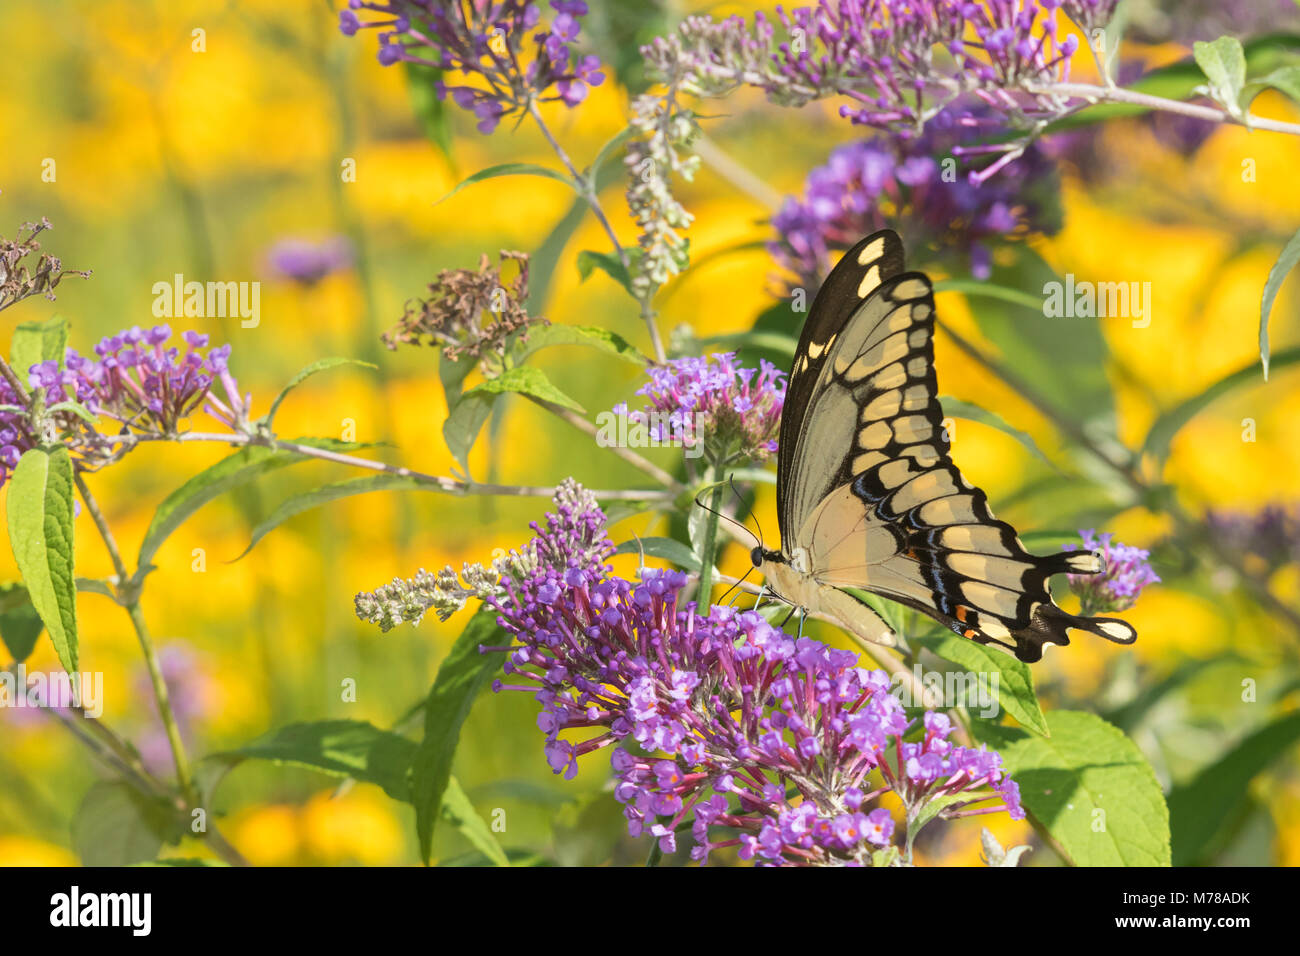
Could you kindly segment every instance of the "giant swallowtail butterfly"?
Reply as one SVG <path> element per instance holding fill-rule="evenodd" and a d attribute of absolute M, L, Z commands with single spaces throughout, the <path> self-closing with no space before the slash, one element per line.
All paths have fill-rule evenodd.
<path fill-rule="evenodd" d="M 968 639 L 1011 649 L 1022 662 L 1039 661 L 1045 644 L 1069 644 L 1068 629 L 1084 630 L 1119 644 L 1133 643 L 1137 632 L 1123 620 L 1072 615 L 1054 604 L 1048 580 L 1057 573 L 1089 574 L 1105 570 L 1099 552 L 1079 551 L 1040 557 L 1026 552 L 1013 527 L 994 518 L 983 492 L 966 481 L 950 459 L 933 368 L 935 313 L 932 285 L 924 273 L 904 271 L 903 247 L 896 232 L 882 231 L 867 237 L 843 256 L 818 292 L 795 352 L 779 434 L 778 508 L 782 550 L 754 549 L 752 557 L 775 594 L 795 607 L 835 617 L 861 639 L 893 644 L 891 629 L 868 606 L 842 588 L 862 589 L 925 613 Z"/>

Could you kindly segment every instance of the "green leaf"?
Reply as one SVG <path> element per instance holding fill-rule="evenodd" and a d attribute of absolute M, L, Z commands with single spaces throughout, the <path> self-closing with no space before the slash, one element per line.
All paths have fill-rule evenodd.
<path fill-rule="evenodd" d="M 51 415 L 63 412 L 70 412 L 92 426 L 98 424 L 98 418 L 83 405 L 76 401 L 69 400 L 56 403 L 46 408 L 46 413 Z"/>
<path fill-rule="evenodd" d="M 355 359 L 340 357 L 327 357 L 316 361 L 308 365 L 298 372 L 286 385 L 277 396 L 263 420 L 269 429 L 279 408 L 291 390 L 316 373 L 344 365 L 354 365 L 374 369 L 379 367 L 373 363 Z"/>
<path fill-rule="evenodd" d="M 424 64 L 405 62 L 408 87 L 408 93 L 413 111 L 427 139 L 436 146 L 448 161 L 452 163 L 452 135 L 450 115 L 446 102 L 437 95 L 436 86 L 444 71 Z"/>
<path fill-rule="evenodd" d="M 1029 665 L 1003 652 L 950 633 L 912 638 L 913 642 L 929 650 L 936 655 L 957 665 L 976 675 L 996 675 L 998 699 L 1001 707 L 1019 723 L 1036 734 L 1045 735 L 1049 733 L 1048 724 L 1037 699 Z"/>
<path fill-rule="evenodd" d="M 490 179 L 515 175 L 527 175 L 547 178 L 561 182 L 576 190 L 578 185 L 565 173 L 532 163 L 504 163 L 481 170 L 471 175 L 456 185 L 453 189 L 434 204 L 440 204 L 470 185 Z"/>
<path fill-rule="evenodd" d="M 584 171 L 589 181 L 595 180 L 595 186 L 598 190 L 604 183 L 605 177 L 602 175 L 609 159 L 627 143 L 633 137 L 633 131 L 630 127 L 622 130 L 609 139 L 602 147 L 589 167 Z M 638 51 L 637 59 L 641 59 Z"/>
<path fill-rule="evenodd" d="M 1154 772 L 1134 743 L 1123 733 L 1094 714 L 1074 711 L 1052 711 L 1048 720 L 1051 737 L 1040 737 L 1016 728 L 973 722 L 978 739 L 1000 753 L 1009 773 L 1020 787 L 1022 803 L 1031 817 L 1073 864 L 1084 866 L 1165 866 L 1171 864 L 1169 810 Z"/>
<path fill-rule="evenodd" d="M 229 490 L 243 486 L 270 472 L 308 459 L 307 454 L 275 448 L 256 445 L 245 447 L 196 475 L 171 493 L 160 505 L 154 515 L 140 548 L 136 577 L 139 581 L 148 571 L 152 559 L 165 540 L 187 519 L 205 504 Z M 328 450 L 341 451 L 352 450 L 360 446 L 331 439 L 306 437 L 294 439 L 295 443 Z"/>
<path fill-rule="evenodd" d="M 585 282 L 595 270 L 599 270 L 608 275 L 621 285 L 629 294 L 635 297 L 635 293 L 632 287 L 630 275 L 619 258 L 612 253 L 608 253 L 590 250 L 582 250 L 577 254 L 576 263 L 581 279 Z"/>
<path fill-rule="evenodd" d="M 516 364 L 522 363 L 527 357 L 544 348 L 569 345 L 590 347 L 621 359 L 631 364 L 645 366 L 650 360 L 620 335 L 599 327 L 552 324 L 528 330 L 527 338 L 520 341 L 513 351 L 512 356 Z"/>
<path fill-rule="evenodd" d="M 1183 100 L 1195 95 L 1195 88 L 1205 80 L 1205 74 L 1192 58 L 1188 58 L 1151 71 L 1133 83 L 1126 86 L 1128 90 L 1166 99 Z M 1300 48 L 1300 37 L 1292 33 L 1279 32 L 1253 37 L 1246 42 L 1244 48 L 1247 66 L 1247 75 L 1258 76 L 1282 67 L 1293 61 Z M 1087 107 L 1049 125 L 1046 134 L 1126 117 L 1141 115 L 1151 111 L 1151 107 L 1126 103 L 1098 103 Z"/>
<path fill-rule="evenodd" d="M 792 359 L 797 349 L 797 338 L 780 332 L 760 331 L 751 331 L 713 335 L 700 338 L 700 343 L 706 345 L 719 345 L 725 347 L 759 349 L 782 354 Z"/>
<path fill-rule="evenodd" d="M 207 759 L 224 761 L 233 765 L 247 759 L 267 760 L 277 764 L 309 768 L 335 777 L 347 777 L 380 786 L 390 797 L 404 802 L 410 799 L 409 767 L 416 748 L 412 741 L 363 721 L 351 720 L 329 720 L 292 724 L 279 728 L 239 748 L 210 755 Z"/>
<path fill-rule="evenodd" d="M 1251 781 L 1294 747 L 1300 736 L 1300 713 L 1290 713 L 1254 732 L 1185 784 L 1175 787 L 1168 798 L 1174 841 L 1174 865 L 1194 865 L 1208 861 L 1226 824 L 1236 817 L 1247 798 Z"/>
<path fill-rule="evenodd" d="M 200 858 L 167 857 L 162 859 L 145 861 L 130 865 L 140 867 L 165 867 L 190 868 L 227 867 L 231 865 L 223 861 Z"/>
<path fill-rule="evenodd" d="M 479 433 L 490 415 L 498 395 L 464 393 L 457 401 L 442 426 L 444 440 L 453 456 L 460 465 L 467 477 L 469 473 L 468 458 Z"/>
<path fill-rule="evenodd" d="M 26 588 L 19 582 L 8 582 L 0 585 L 0 638 L 4 643 L 13 662 L 20 663 L 30 656 L 44 626 L 39 615 L 31 602 Z"/>
<path fill-rule="evenodd" d="M 1287 242 L 1270 271 L 1266 281 L 1261 300 L 1259 335 L 1259 347 L 1264 378 L 1266 382 L 1270 366 L 1268 324 L 1272 307 L 1283 281 L 1300 260 L 1300 229 Z"/>
<path fill-rule="evenodd" d="M 491 413 L 496 401 L 502 394 L 513 393 L 522 394 L 580 412 L 583 408 L 552 384 L 544 372 L 536 368 L 525 366 L 517 366 L 505 370 L 501 375 L 483 382 L 464 392 L 451 410 L 442 430 L 449 449 L 468 475 L 468 457 L 480 431 Z"/>
<path fill-rule="evenodd" d="M 444 791 L 441 814 L 443 818 L 458 828 L 471 844 L 496 866 L 510 866 L 510 861 L 486 822 L 477 811 L 455 777 L 450 776 Z"/>
<path fill-rule="evenodd" d="M 47 320 L 21 323 L 15 329 L 11 343 L 10 362 L 19 378 L 26 384 L 28 372 L 33 365 L 54 359 L 62 365 L 65 353 L 69 330 L 68 322 L 59 316 Z"/>
<path fill-rule="evenodd" d="M 267 534 L 292 517 L 325 504 L 344 498 L 378 491 L 399 490 L 439 491 L 439 486 L 410 477 L 386 474 L 349 479 L 320 486 L 307 492 L 295 495 L 284 501 L 265 519 L 254 528 L 250 542 L 243 551 L 229 563 L 242 559 Z"/>
<path fill-rule="evenodd" d="M 1277 69 L 1266 75 L 1252 80 L 1246 84 L 1241 97 L 1242 105 L 1248 108 L 1253 100 L 1266 89 L 1271 88 L 1279 91 L 1294 101 L 1300 101 L 1300 65 L 1289 65 Z"/>
<path fill-rule="evenodd" d="M 415 807 L 421 856 L 427 865 L 431 855 L 434 830 L 440 815 L 462 726 L 475 700 L 503 663 L 498 654 L 480 654 L 479 645 L 489 641 L 499 632 L 496 611 L 483 607 L 469 622 L 440 667 L 425 708 L 425 734 L 412 760 L 412 801 Z"/>
<path fill-rule="evenodd" d="M 1004 297 L 973 297 L 969 303 L 980 329 L 996 349 L 1002 367 L 1015 373 L 1016 377 L 1051 406 L 1057 414 L 1100 433 L 1113 434 L 1115 421 L 1113 390 L 1107 373 L 1109 352 L 1099 320 L 1044 318 L 1042 297 L 1036 298 L 1031 309 L 1026 302 L 1013 302 Z M 1010 289 L 1044 289 L 1048 283 L 1063 281 L 1033 250 L 1019 248 L 1015 263 L 994 266 L 992 284 Z"/>
<path fill-rule="evenodd" d="M 947 278 L 933 283 L 935 293 L 946 292 L 956 292 L 969 296 L 989 298 L 1023 306 L 1029 309 L 1041 312 L 1043 305 L 1043 299 L 1015 287 L 1001 285 L 990 282 L 971 279 Z"/>
<path fill-rule="evenodd" d="M 1155 706 L 1170 695 L 1184 687 L 1205 670 L 1234 659 L 1235 655 L 1227 655 L 1212 659 L 1193 659 L 1182 664 L 1166 677 L 1154 685 L 1146 685 L 1135 698 L 1120 707 L 1103 714 L 1104 719 L 1128 733 L 1132 732 Z"/>
<path fill-rule="evenodd" d="M 929 800 L 924 804 L 916 817 L 907 821 L 906 843 L 910 846 L 917 836 L 927 824 L 931 822 L 952 804 L 971 800 L 971 795 L 967 793 L 956 793 L 939 796 Z"/>
<path fill-rule="evenodd" d="M 579 195 L 530 258 L 530 283 L 526 309 L 531 316 L 542 314 L 550 286 L 557 271 L 562 252 L 576 232 L 591 207 L 586 197 Z M 586 172 L 588 182 L 592 184 L 593 192 L 597 194 L 622 174 L 621 164 L 609 165 L 606 161 L 617 147 L 629 139 L 630 131 L 625 129 L 609 141 Z"/>
<path fill-rule="evenodd" d="M 1246 61 L 1244 49 L 1240 41 L 1234 37 L 1223 36 L 1213 41 L 1196 41 L 1193 45 L 1194 59 L 1210 82 L 1209 92 L 1212 98 L 1219 102 L 1234 116 L 1239 117 L 1243 115 L 1240 98 L 1246 75 Z"/>
<path fill-rule="evenodd" d="M 7 491 L 7 515 L 11 548 L 31 601 L 49 633 L 63 668 L 71 674 L 78 667 L 78 635 L 75 596 L 73 504 L 73 467 L 67 449 L 60 446 L 51 451 L 44 448 L 33 448 L 24 453 L 10 479 Z"/>
<path fill-rule="evenodd" d="M 1014 438 L 1030 451 L 1033 455 L 1051 467 L 1055 466 L 1028 433 L 1014 427 L 997 414 L 970 403 L 947 396 L 942 396 L 938 399 L 946 414 L 980 423 L 1001 431 Z"/>
<path fill-rule="evenodd" d="M 496 395 L 508 393 L 517 393 L 535 398 L 579 412 L 584 412 L 584 408 L 551 383 L 545 373 L 540 369 L 524 366 L 517 366 L 506 370 L 499 376 L 482 382 L 466 392 L 464 397 Z"/>
<path fill-rule="evenodd" d="M 1252 363 L 1222 378 L 1198 394 L 1160 415 L 1153 424 L 1143 443 L 1142 454 L 1149 454 L 1162 461 L 1168 456 L 1173 438 L 1188 422 L 1207 406 L 1225 394 L 1241 386 L 1255 383 L 1255 365 Z M 1275 368 L 1284 368 L 1300 363 L 1300 346 L 1283 351 L 1273 358 L 1271 365 Z"/>
<path fill-rule="evenodd" d="M 122 866 L 153 860 L 165 843 L 175 842 L 185 832 L 175 814 L 160 800 L 145 797 L 125 782 L 102 781 L 92 786 L 82 801 L 72 821 L 71 833 L 72 847 L 86 866 Z"/>
<path fill-rule="evenodd" d="M 673 539 L 661 537 L 646 537 L 622 542 L 615 550 L 614 554 L 641 554 L 666 560 L 690 571 L 697 572 L 701 566 L 699 560 L 687 545 Z"/>

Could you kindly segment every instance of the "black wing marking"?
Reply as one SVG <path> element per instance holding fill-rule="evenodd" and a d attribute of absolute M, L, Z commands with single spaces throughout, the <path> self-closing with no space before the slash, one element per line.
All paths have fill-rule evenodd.
<path fill-rule="evenodd" d="M 787 478 L 793 474 L 794 457 L 806 414 L 833 338 L 851 319 L 874 289 L 887 279 L 903 271 L 904 255 L 901 239 L 893 230 L 882 230 L 866 237 L 845 254 L 822 285 L 815 297 L 800 337 L 793 361 L 784 403 L 778 441 L 778 465 L 777 504 L 779 521 L 784 522 L 786 514 Z M 784 539 L 795 531 L 783 525 L 781 531 Z"/>
<path fill-rule="evenodd" d="M 807 422 L 798 434 L 790 468 L 778 483 L 787 490 L 783 543 L 807 550 L 810 572 L 820 583 L 865 589 L 927 613 L 963 637 L 1012 649 L 1022 661 L 1037 661 L 1045 643 L 1069 644 L 1068 628 L 1080 628 L 1117 643 L 1132 643 L 1137 633 L 1123 620 L 1072 615 L 1055 605 L 1048 579 L 1056 573 L 1097 573 L 1104 569 L 1099 553 L 1076 552 L 1040 557 L 1026 552 L 1013 527 L 994 518 L 984 493 L 966 480 L 950 459 L 933 364 L 934 301 L 931 283 L 923 274 L 901 272 L 883 281 L 838 329 L 819 360 L 817 379 L 803 405 Z M 818 445 L 849 438 L 834 451 Z M 809 509 L 811 495 L 820 499 Z"/>

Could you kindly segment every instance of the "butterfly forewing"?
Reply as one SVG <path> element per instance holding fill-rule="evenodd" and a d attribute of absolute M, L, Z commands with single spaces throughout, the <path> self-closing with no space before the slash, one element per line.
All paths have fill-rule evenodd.
<path fill-rule="evenodd" d="M 794 363 L 781 434 L 777 505 L 786 553 L 821 585 L 869 590 L 929 614 L 962 636 L 1011 648 L 1023 661 L 1039 660 L 1044 643 L 1068 644 L 1067 628 L 1081 628 L 1120 643 L 1132 642 L 1136 632 L 1123 621 L 1069 615 L 1054 604 L 1047 584 L 1051 574 L 1101 571 L 1100 557 L 1088 551 L 1039 557 L 1026 552 L 1011 526 L 994 518 L 983 492 L 966 481 L 950 458 L 933 365 L 934 303 L 931 283 L 923 274 L 903 272 L 901 245 L 893 233 L 867 238 L 841 260 L 816 299 Z"/>

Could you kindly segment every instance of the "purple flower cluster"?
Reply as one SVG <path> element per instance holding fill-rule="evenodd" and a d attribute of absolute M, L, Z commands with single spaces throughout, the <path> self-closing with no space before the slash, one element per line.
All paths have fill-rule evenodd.
<path fill-rule="evenodd" d="M 84 357 L 69 348 L 62 371 L 54 361 L 32 368 L 32 380 L 71 387 L 75 398 L 95 414 L 111 418 L 136 431 L 151 434 L 172 434 L 199 406 L 232 429 L 247 425 L 247 406 L 251 398 L 242 398 L 227 364 L 232 347 L 226 345 L 210 349 L 205 356 L 200 350 L 208 345 L 209 335 L 190 331 L 182 333 L 183 347 L 168 344 L 173 332 L 167 325 L 159 325 L 147 330 L 137 326 L 101 340 L 94 348 L 96 358 Z M 211 391 L 214 383 L 221 382 L 225 396 L 224 400 Z"/>
<path fill-rule="evenodd" d="M 1231 551 L 1252 557 L 1270 572 L 1287 564 L 1300 562 L 1300 509 L 1293 505 L 1271 504 L 1254 513 L 1239 513 L 1216 510 L 1208 510 L 1205 521 L 1210 534 Z"/>
<path fill-rule="evenodd" d="M 351 268 L 354 257 L 353 247 L 346 238 L 340 236 L 330 238 L 318 243 L 300 239 L 289 238 L 280 240 L 272 246 L 267 255 L 268 263 L 273 275 L 308 286 L 313 285 L 328 275 Z"/>
<path fill-rule="evenodd" d="M 625 402 L 613 410 L 647 429 L 650 438 L 659 442 L 679 442 L 690 449 L 702 444 L 704 453 L 711 463 L 722 465 L 744 461 L 763 462 L 777 450 L 777 439 L 786 386 L 785 373 L 763 359 L 758 370 L 739 367 L 735 353 L 717 353 L 703 357 L 683 357 L 649 369 L 650 381 L 635 392 L 648 399 L 649 405 L 630 413 Z"/>
<path fill-rule="evenodd" d="M 932 799 L 955 797 L 942 813 L 949 817 L 1001 808 L 964 809 L 996 797 L 1014 818 L 1022 816 L 1017 787 L 1004 773 L 998 755 L 951 744 L 948 720 L 937 713 L 926 714 L 922 739 L 908 742 L 909 722 L 885 672 L 862 669 L 853 652 L 833 649 L 809 638 L 793 639 L 755 613 L 714 605 L 704 617 L 680 597 L 688 579 L 682 572 L 647 569 L 638 584 L 613 576 L 592 557 L 588 539 L 604 518 L 594 506 L 586 515 L 550 514 L 535 546 L 549 557 L 530 575 L 505 583 L 505 595 L 493 600 L 501 624 L 518 642 L 507 649 L 506 682 L 498 680 L 493 688 L 531 692 L 543 707 L 537 722 L 547 737 L 545 752 L 553 771 L 573 777 L 579 757 L 612 745 L 616 792 L 633 835 L 652 834 L 665 852 L 676 851 L 678 834 L 690 830 L 693 858 L 703 863 L 714 849 L 734 847 L 741 857 L 770 865 L 871 864 L 878 849 L 890 846 L 895 823 L 887 810 L 869 805 L 890 790 L 902 799 L 910 820 Z M 577 743 L 562 735 L 575 729 L 590 733 Z M 568 527 L 582 533 L 572 546 L 566 541 Z"/>
<path fill-rule="evenodd" d="M 123 431 L 152 435 L 174 435 L 183 420 L 200 407 L 231 429 L 246 429 L 249 397 L 241 397 L 228 367 L 229 345 L 202 352 L 209 336 L 191 331 L 183 333 L 185 348 L 167 344 L 172 334 L 168 326 L 160 325 L 147 330 L 137 326 L 104 339 L 95 347 L 95 358 L 85 357 L 68 347 L 62 366 L 56 359 L 35 364 L 28 370 L 29 402 L 39 394 L 46 419 L 54 425 L 59 439 L 88 467 L 114 460 L 116 445 L 103 441 L 99 433 L 68 406 L 78 402 L 86 412 L 119 422 Z M 23 453 L 49 437 L 35 435 L 32 414 L 23 409 L 23 401 L 7 381 L 0 379 L 0 415 L 0 485 L 4 484 Z M 222 385 L 224 399 L 212 391 L 216 381 Z"/>
<path fill-rule="evenodd" d="M 440 79 L 436 88 L 440 98 L 450 94 L 456 105 L 476 115 L 480 132 L 491 133 L 505 116 L 523 110 L 531 101 L 560 101 L 571 107 L 585 100 L 590 87 L 600 85 L 605 79 L 597 56 L 578 53 L 576 45 L 588 6 L 583 0 L 549 0 L 552 11 L 549 27 L 538 29 L 543 15 L 539 4 L 525 0 L 486 0 L 470 3 L 442 3 L 435 0 L 388 0 L 384 2 L 349 1 L 348 8 L 339 13 L 340 30 L 350 37 L 363 28 L 377 29 L 380 41 L 379 60 L 384 66 L 400 62 L 419 64 L 478 82 L 449 85 Z M 360 20 L 358 10 L 380 15 L 383 19 Z"/>
<path fill-rule="evenodd" d="M 1081 599 L 1081 614 L 1086 616 L 1126 610 L 1135 604 L 1144 587 L 1162 581 L 1149 564 L 1149 550 L 1112 542 L 1113 535 L 1109 533 L 1098 534 L 1095 530 L 1081 530 L 1082 549 L 1100 552 L 1104 561 L 1104 569 L 1100 574 L 1066 575 L 1070 588 Z M 1070 551 L 1078 550 L 1080 545 L 1066 544 L 1063 549 Z"/>
<path fill-rule="evenodd" d="M 800 282 L 815 288 L 831 268 L 831 252 L 850 248 L 862 235 L 893 226 L 932 254 L 959 252 L 968 257 L 971 273 L 985 279 L 991 270 L 991 244 L 1035 234 L 1053 234 L 1059 227 L 1058 186 L 1054 163 L 1032 143 L 1016 161 L 1005 167 L 1007 175 L 981 183 L 980 174 L 958 175 L 956 167 L 963 145 L 979 127 L 982 119 L 971 113 L 948 110 L 936 117 L 919 138 L 880 137 L 837 147 L 826 163 L 809 173 L 802 198 L 788 198 L 772 222 L 779 236 L 768 248 L 781 265 L 795 274 Z"/>

